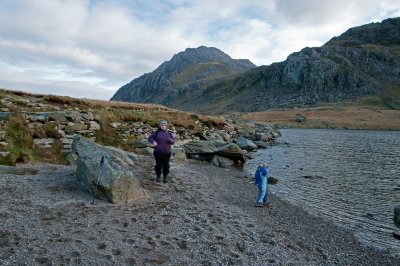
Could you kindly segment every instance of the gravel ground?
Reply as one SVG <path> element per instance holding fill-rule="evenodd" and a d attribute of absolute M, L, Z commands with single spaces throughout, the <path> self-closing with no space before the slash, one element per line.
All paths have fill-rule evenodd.
<path fill-rule="evenodd" d="M 373 265 L 400 265 L 400 258 L 365 246 L 358 242 L 351 231 L 336 226 L 332 223 L 304 212 L 301 208 L 295 207 L 272 195 L 270 208 L 254 208 L 257 188 L 239 170 L 216 168 L 206 163 L 190 161 L 182 164 L 172 164 L 171 173 L 175 183 L 155 183 L 153 173 L 153 159 L 148 157 L 141 157 L 138 161 L 141 171 L 143 188 L 149 193 L 149 197 L 133 203 L 115 205 L 99 200 L 94 204 L 90 195 L 80 189 L 72 167 L 48 164 L 19 166 L 38 168 L 38 174 L 25 176 L 4 174 L 0 176 L 0 265 L 162 265 Z"/>

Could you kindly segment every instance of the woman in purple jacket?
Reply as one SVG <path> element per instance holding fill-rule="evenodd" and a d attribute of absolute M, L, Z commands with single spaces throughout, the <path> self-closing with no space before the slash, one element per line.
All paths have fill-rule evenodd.
<path fill-rule="evenodd" d="M 175 142 L 173 135 L 167 129 L 168 124 L 166 120 L 161 120 L 159 129 L 151 134 L 148 138 L 148 142 L 152 144 L 154 148 L 154 155 L 156 162 L 155 168 L 156 176 L 156 181 L 159 182 L 161 181 L 161 170 L 163 173 L 163 182 L 166 183 L 168 182 L 167 177 L 169 170 L 169 162 L 171 155 L 171 147 Z"/>

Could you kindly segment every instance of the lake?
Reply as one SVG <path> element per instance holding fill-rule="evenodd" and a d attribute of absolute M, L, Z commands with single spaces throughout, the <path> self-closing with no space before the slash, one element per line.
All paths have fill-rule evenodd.
<path fill-rule="evenodd" d="M 264 161 L 268 163 L 270 175 L 279 179 L 278 185 L 269 185 L 269 191 L 279 197 L 293 204 L 301 207 L 310 213 L 332 221 L 340 226 L 350 228 L 361 242 L 379 249 L 386 249 L 395 254 L 400 255 L 400 240 L 394 239 L 391 233 L 400 231 L 393 223 L 393 213 L 394 207 L 400 204 L 400 131 L 369 131 L 314 129 L 281 129 L 282 136 L 278 144 L 267 149 L 258 151 L 254 156 L 255 158 L 246 163 L 245 167 L 247 171 L 254 173 L 257 162 Z"/>

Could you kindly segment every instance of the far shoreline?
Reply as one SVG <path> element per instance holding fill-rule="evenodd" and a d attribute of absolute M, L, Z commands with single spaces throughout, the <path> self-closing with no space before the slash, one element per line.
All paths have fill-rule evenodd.
<path fill-rule="evenodd" d="M 269 123 L 278 126 L 278 128 L 297 128 L 320 129 L 333 129 L 356 130 L 398 131 L 400 131 L 400 110 L 393 110 L 364 107 L 352 107 L 322 107 L 295 109 L 277 110 L 271 110 L 260 112 L 244 113 L 235 114 L 243 119 L 252 121 Z"/>

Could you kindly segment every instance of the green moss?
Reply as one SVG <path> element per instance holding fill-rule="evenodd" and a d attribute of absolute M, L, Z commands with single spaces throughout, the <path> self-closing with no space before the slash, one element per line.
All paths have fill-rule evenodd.
<path fill-rule="evenodd" d="M 31 152 L 30 150 L 18 148 L 14 148 L 9 151 L 10 153 L 6 156 L 1 159 L 0 160 L 0 165 L 6 165 L 15 166 L 17 162 L 18 163 L 20 162 L 22 163 L 26 163 L 32 160 Z"/>

